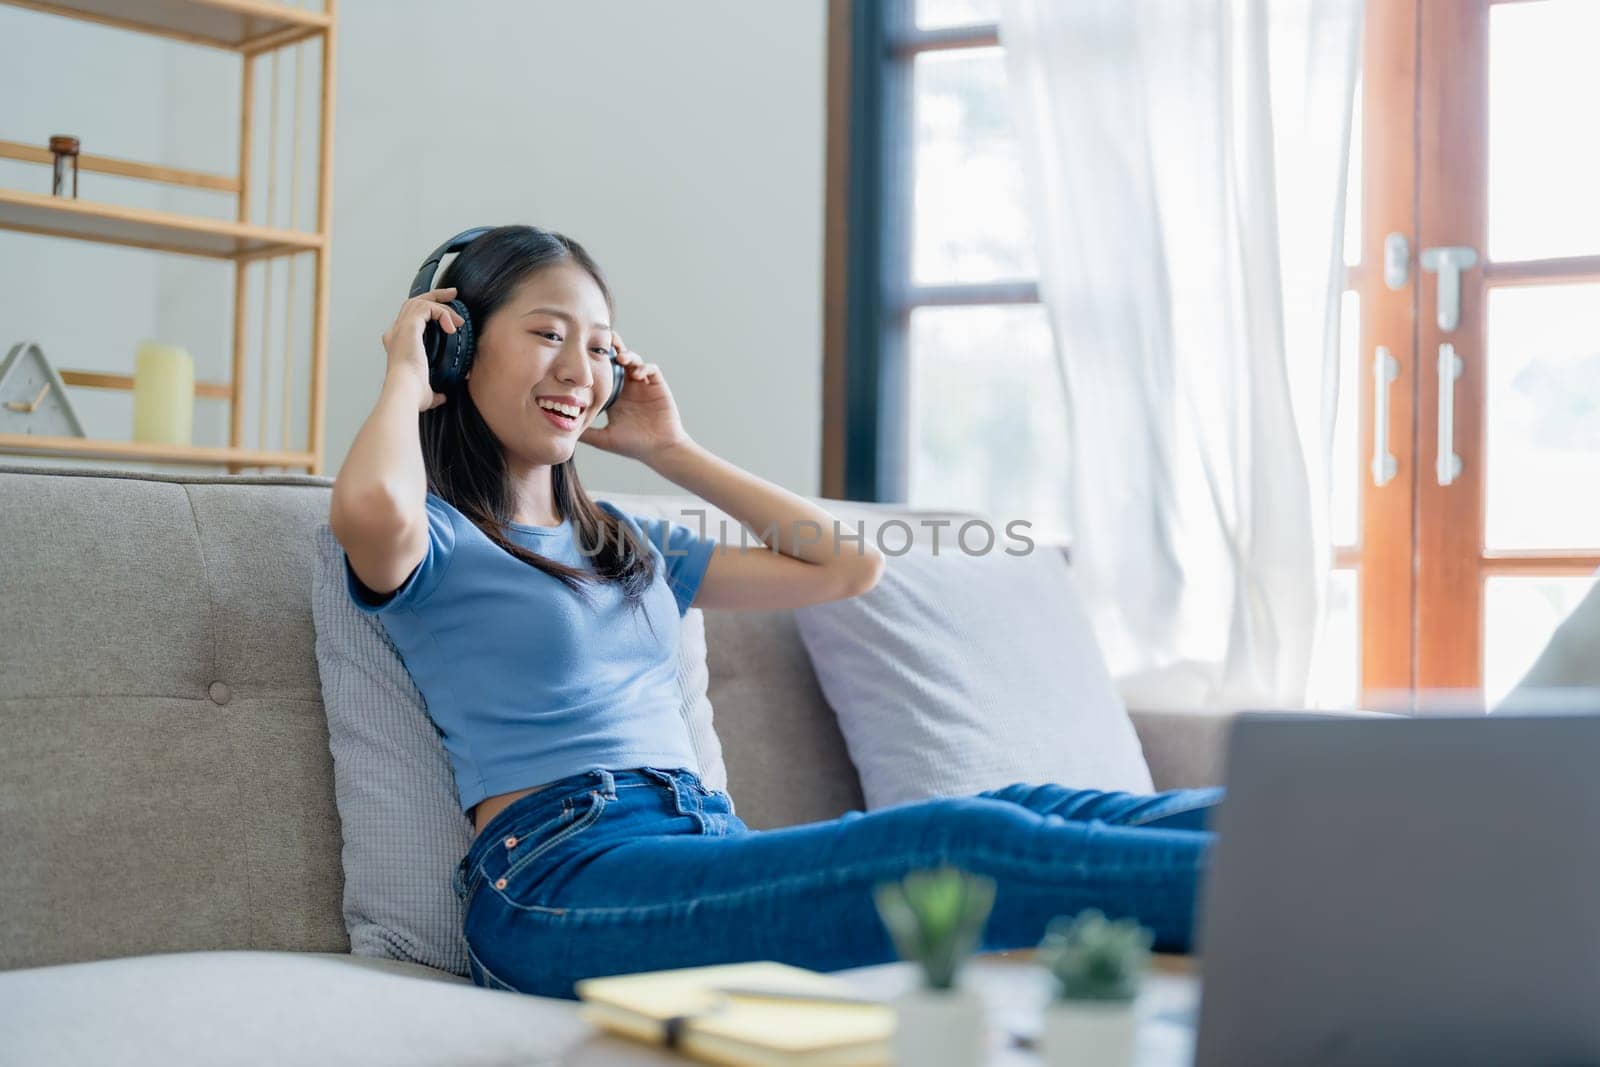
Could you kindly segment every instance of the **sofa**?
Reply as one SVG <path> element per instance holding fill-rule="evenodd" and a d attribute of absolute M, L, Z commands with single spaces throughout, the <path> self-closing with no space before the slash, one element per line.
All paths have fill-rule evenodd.
<path fill-rule="evenodd" d="M 324 477 L 133 473 L 103 469 L 0 465 L 0 836 L 0 1063 L 211 1062 L 558 1063 L 590 1035 L 572 1003 L 492 991 L 420 965 L 351 955 L 342 916 L 341 830 L 315 653 L 309 589 L 313 533 L 326 520 L 332 481 Z M 789 613 L 707 612 L 709 692 L 737 811 L 755 829 L 828 818 L 863 805 L 860 784 Z M 1226 715 L 1135 709 L 1133 719 L 1157 788 L 1216 783 Z M 591 492 L 637 513 L 677 515 L 694 498 Z M 846 520 L 934 514 L 821 498 L 818 503 Z"/>

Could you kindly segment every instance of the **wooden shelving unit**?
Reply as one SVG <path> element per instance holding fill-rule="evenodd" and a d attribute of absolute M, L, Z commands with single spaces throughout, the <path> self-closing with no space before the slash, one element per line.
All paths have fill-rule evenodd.
<path fill-rule="evenodd" d="M 247 260 L 322 249 L 323 242 L 320 235 L 182 215 L 0 188 L 0 228 L 11 230 L 223 259 Z"/>
<path fill-rule="evenodd" d="M 234 262 L 231 381 L 196 383 L 196 398 L 230 403 L 229 443 L 224 446 L 172 446 L 139 442 L 0 433 L 0 453 L 225 466 L 232 472 L 254 467 L 282 467 L 322 473 L 330 266 L 332 126 L 335 82 L 335 0 L 325 0 L 325 11 L 311 11 L 265 0 L 0 0 L 12 6 L 233 52 L 241 58 L 240 150 L 237 175 L 218 175 L 90 154 L 79 156 L 79 172 L 108 174 L 235 195 L 235 219 L 225 220 L 0 188 L 0 229 Z M 290 256 L 289 321 L 293 324 L 293 269 L 300 254 L 313 257 L 308 430 L 305 448 L 247 446 L 243 440 L 250 267 L 256 263 Z M 257 61 L 277 51 L 320 42 L 321 70 L 315 230 L 258 225 L 250 220 Z M 61 369 L 62 383 L 72 387 L 132 390 L 132 376 Z M 0 140 L 0 158 L 50 166 L 53 155 L 45 147 Z M 288 439 L 291 357 L 284 351 L 283 440 Z M 298 87 L 288 141 L 297 148 L 300 142 Z M 277 143 L 269 144 L 268 174 L 275 173 Z M 269 372 L 273 354 L 262 347 L 262 374 Z M 290 163 L 291 180 L 299 180 L 298 157 Z M 266 412 L 263 406 L 259 434 L 266 438 Z"/>
<path fill-rule="evenodd" d="M 295 8 L 265 0 L 6 0 L 16 6 L 183 41 L 243 52 L 256 52 L 293 43 L 333 27 L 332 14 Z"/>
<path fill-rule="evenodd" d="M 129 441 L 116 441 L 24 434 L 2 434 L 0 439 L 5 451 L 21 454 L 86 458 L 140 460 L 151 462 L 258 467 L 263 466 L 305 468 L 315 474 L 315 457 L 308 452 L 256 449 L 228 446 L 178 446 Z"/>

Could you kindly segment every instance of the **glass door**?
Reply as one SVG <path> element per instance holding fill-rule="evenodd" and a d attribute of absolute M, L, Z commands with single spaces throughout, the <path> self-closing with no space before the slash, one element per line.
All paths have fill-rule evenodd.
<path fill-rule="evenodd" d="M 1600 3 L 1583 0 L 1384 0 L 1367 6 L 1363 255 L 1360 271 L 1363 462 L 1361 571 L 1363 696 L 1373 706 L 1393 706 L 1403 691 L 1494 705 L 1515 682 L 1600 569 L 1600 141 L 1593 134 L 1600 79 L 1591 54 L 1600 36 Z"/>

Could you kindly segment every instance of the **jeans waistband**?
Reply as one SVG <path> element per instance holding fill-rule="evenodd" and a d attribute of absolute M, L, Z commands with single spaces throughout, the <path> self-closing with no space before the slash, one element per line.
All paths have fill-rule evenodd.
<path fill-rule="evenodd" d="M 546 805 L 555 807 L 574 794 L 596 791 L 608 800 L 616 800 L 616 789 L 653 785 L 675 790 L 680 782 L 704 789 L 702 781 L 694 771 L 684 768 L 642 767 L 615 771 L 604 768 L 595 768 L 559 779 L 514 801 L 498 812 L 474 839 L 467 853 L 456 866 L 457 891 L 464 888 L 467 874 L 474 869 L 484 853 L 503 837 L 508 828 Z"/>

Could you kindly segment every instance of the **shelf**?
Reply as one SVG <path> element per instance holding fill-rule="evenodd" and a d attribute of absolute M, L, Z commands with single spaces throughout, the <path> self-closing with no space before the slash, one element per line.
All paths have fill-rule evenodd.
<path fill-rule="evenodd" d="M 163 166 L 104 156 L 82 153 L 77 157 L 80 172 L 102 173 L 238 195 L 242 186 L 237 177 Z M 0 158 L 53 166 L 54 154 L 46 147 L 0 139 Z"/>
<path fill-rule="evenodd" d="M 222 446 L 190 446 L 10 433 L 0 433 L 0 452 L 69 457 L 108 459 L 202 465 L 280 466 L 312 469 L 318 466 L 311 452 L 263 450 Z"/>
<path fill-rule="evenodd" d="M 71 370 L 60 367 L 59 372 L 63 385 L 129 391 L 135 390 L 135 378 L 131 375 Z M 233 396 L 232 386 L 226 382 L 195 381 L 194 386 L 196 398 L 231 400 Z"/>
<path fill-rule="evenodd" d="M 264 0 L 0 0 L 10 5 L 193 43 L 247 52 L 292 43 L 330 28 L 333 20 L 323 12 L 303 10 Z"/>
<path fill-rule="evenodd" d="M 0 230 L 16 231 L 224 259 L 253 259 L 322 249 L 324 240 L 316 233 L 277 229 L 241 223 L 0 188 Z"/>
<path fill-rule="evenodd" d="M 224 381 L 195 381 L 195 397 L 229 403 L 228 444 L 201 446 L 0 432 L 0 453 L 115 461 L 139 465 L 194 465 L 229 469 L 276 468 L 320 473 L 323 451 L 331 275 L 331 205 L 337 0 L 323 0 L 316 11 L 290 5 L 312 0 L 0 0 L 1 4 L 70 20 L 221 49 L 239 56 L 237 173 L 213 173 L 98 155 L 79 155 L 76 170 L 221 193 L 236 198 L 221 218 L 45 194 L 50 180 L 16 182 L 28 189 L 0 187 L 0 230 L 233 262 L 231 371 L 217 371 Z M 247 327 L 252 315 L 252 276 L 271 273 L 276 258 L 289 257 L 291 284 L 282 317 L 286 337 L 296 332 L 296 254 L 311 253 L 309 373 L 298 397 L 291 394 L 286 365 L 290 349 L 272 347 L 265 325 L 258 349 L 264 390 L 270 368 L 285 371 L 280 413 L 288 427 L 294 406 L 303 402 L 305 440 L 287 434 L 275 450 L 267 440 L 245 448 L 243 408 L 252 399 L 243 374 L 252 354 Z M 280 228 L 250 223 L 258 169 L 266 175 L 265 194 L 273 202 L 280 147 L 289 146 L 292 204 L 303 173 L 301 146 L 313 142 L 315 229 Z M 263 65 L 256 58 L 304 42 L 314 46 L 295 54 L 295 106 L 287 136 L 280 136 L 276 103 L 271 110 L 265 167 L 254 166 L 256 101 L 261 95 Z M 127 391 L 133 376 L 99 370 L 58 370 L 63 385 Z M 302 71 L 307 57 L 321 67 L 313 136 L 301 123 Z M 0 158 L 53 167 L 57 157 L 45 147 L 0 139 Z M 121 74 L 159 89 L 160 71 L 129 67 Z M 269 280 L 260 301 L 260 315 L 268 320 L 277 316 Z M 268 416 L 268 394 L 260 397 L 263 429 L 277 422 Z M 280 87 L 276 63 L 272 64 L 271 93 Z M 287 226 L 307 224 L 291 213 Z"/>

